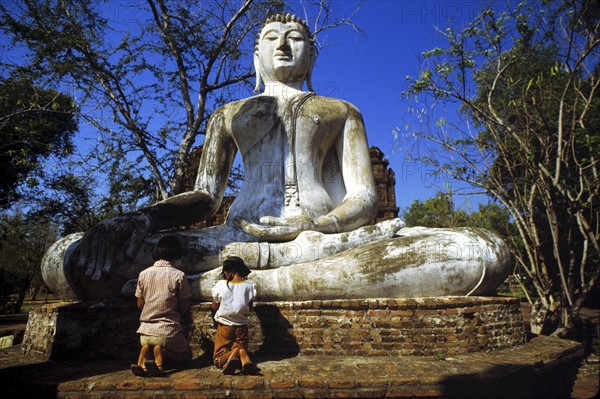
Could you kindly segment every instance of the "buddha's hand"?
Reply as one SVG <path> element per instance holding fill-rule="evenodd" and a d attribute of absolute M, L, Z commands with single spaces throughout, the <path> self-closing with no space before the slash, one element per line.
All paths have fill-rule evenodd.
<path fill-rule="evenodd" d="M 339 231 L 339 226 L 336 218 L 332 216 L 324 216 L 314 219 L 306 216 L 294 217 L 281 217 L 265 216 L 260 219 L 260 224 L 255 223 L 251 223 L 241 218 L 236 220 L 236 224 L 246 233 L 251 235 L 259 239 L 259 241 L 287 241 L 295 239 L 302 231 L 316 231 L 326 233 L 334 233 Z"/>
<path fill-rule="evenodd" d="M 85 275 L 91 275 L 94 280 L 100 279 L 103 274 L 109 274 L 114 264 L 120 263 L 126 258 L 133 259 L 140 245 L 150 230 L 150 218 L 142 213 L 137 212 L 106 219 L 86 231 L 71 259 L 75 266 L 81 270 L 85 268 Z"/>

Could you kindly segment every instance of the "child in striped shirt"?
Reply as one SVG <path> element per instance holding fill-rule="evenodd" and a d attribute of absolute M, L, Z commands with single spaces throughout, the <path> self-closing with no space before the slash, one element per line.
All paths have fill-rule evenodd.
<path fill-rule="evenodd" d="M 191 295 L 189 285 L 184 273 L 173 266 L 173 262 L 181 257 L 181 245 L 175 236 L 165 236 L 159 240 L 153 251 L 153 256 L 156 261 L 152 266 L 142 271 L 139 276 L 136 289 L 137 305 L 141 312 L 139 329 L 141 348 L 137 364 L 132 364 L 130 368 L 134 375 L 141 376 L 159 376 L 164 375 L 167 366 L 179 366 L 191 361 L 192 353 L 189 343 L 184 334 L 182 324 L 182 315 L 189 311 L 190 304 L 189 299 Z M 153 357 L 154 361 L 149 360 Z"/>

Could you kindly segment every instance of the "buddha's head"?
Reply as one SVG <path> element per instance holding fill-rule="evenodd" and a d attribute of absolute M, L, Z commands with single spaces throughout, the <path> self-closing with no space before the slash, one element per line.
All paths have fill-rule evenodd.
<path fill-rule="evenodd" d="M 259 91 L 262 84 L 272 82 L 279 82 L 287 84 L 303 84 L 306 80 L 308 90 L 313 91 L 311 79 L 312 71 L 317 53 L 311 33 L 306 22 L 297 17 L 290 14 L 276 14 L 266 19 L 259 33 L 254 55 L 254 64 L 256 72 L 256 82 L 255 91 Z"/>

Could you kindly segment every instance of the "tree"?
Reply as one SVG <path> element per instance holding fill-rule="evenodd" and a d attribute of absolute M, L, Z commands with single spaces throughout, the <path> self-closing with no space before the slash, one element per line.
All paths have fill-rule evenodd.
<path fill-rule="evenodd" d="M 0 164 L 3 171 L 0 177 L 0 209 L 8 207 L 21 197 L 17 187 L 28 179 L 34 183 L 34 172 L 40 172 L 42 160 L 54 155 L 64 157 L 73 151 L 72 137 L 77 132 L 78 126 L 75 114 L 77 110 L 72 99 L 68 96 L 51 89 L 43 89 L 34 85 L 31 81 L 24 79 L 7 78 L 0 80 L 0 135 L 2 139 L 0 146 Z"/>
<path fill-rule="evenodd" d="M 61 235 L 85 230 L 106 217 L 129 212 L 186 190 L 185 180 L 194 181 L 196 171 L 189 168 L 190 159 L 195 159 L 208 117 L 215 108 L 225 102 L 251 95 L 253 75 L 252 58 L 255 36 L 263 20 L 271 13 L 286 10 L 284 2 L 276 0 L 154 0 L 121 2 L 80 0 L 21 0 L 12 2 L 0 2 L 0 25 L 3 40 L 10 40 L 15 51 L 0 60 L 0 79 L 26 82 L 32 89 L 28 91 L 22 90 L 21 108 L 0 115 L 34 115 L 33 111 L 48 111 L 26 121 L 46 127 L 60 120 L 78 122 L 88 133 L 76 136 L 75 153 L 67 159 L 48 160 L 38 178 L 40 184 L 32 185 L 20 198 L 19 207 L 29 210 L 24 219 L 51 220 Z M 318 9 L 312 21 L 314 34 L 343 24 L 353 26 L 350 18 L 334 19 L 327 0 L 310 0 L 301 4 Z M 68 155 L 74 147 L 65 134 L 62 142 L 45 142 L 50 155 Z M 243 173 L 236 167 L 230 189 L 235 192 L 235 182 Z M 2 158 L 2 166 L 11 165 L 17 152 L 11 151 L 11 159 Z M 23 158 L 30 166 L 41 165 L 39 158 Z M 1 98 L 12 100 L 12 90 L 5 87 Z M 12 179 L 8 190 L 14 190 L 23 180 Z M 58 92 L 69 93 L 77 100 L 77 109 L 70 98 Z M 53 86 L 53 91 L 39 89 Z M 294 10 L 301 16 L 303 10 Z M 2 217 L 14 215 L 7 212 Z"/>
<path fill-rule="evenodd" d="M 127 172 L 151 182 L 155 192 L 149 201 L 161 200 L 184 191 L 185 163 L 199 136 L 203 135 L 208 116 L 215 107 L 241 95 L 240 91 L 249 92 L 255 36 L 260 24 L 269 13 L 284 10 L 284 3 L 276 0 L 238 0 L 208 1 L 186 0 L 148 0 L 116 5 L 86 0 L 22 0 L 9 9 L 0 4 L 0 25 L 16 44 L 24 48 L 29 58 L 17 65 L 4 65 L 7 69 L 20 71 L 39 80 L 59 82 L 77 92 L 86 111 L 82 114 L 86 121 L 96 127 L 100 135 L 96 148 L 89 150 L 96 159 L 96 170 L 87 165 L 87 173 L 106 171 L 112 159 L 122 156 L 132 160 Z M 346 19 L 331 20 L 326 1 L 319 1 L 323 11 L 316 20 L 317 31 L 350 22 Z M 107 8 L 115 12 L 112 19 L 106 14 Z"/>
<path fill-rule="evenodd" d="M 510 220 L 510 215 L 507 210 L 494 203 L 479 204 L 477 211 L 469 213 L 461 209 L 456 209 L 452 194 L 439 192 L 436 196 L 428 199 L 422 202 L 419 200 L 414 200 L 406 211 L 404 211 L 402 217 L 408 227 L 412 227 L 416 226 L 445 228 L 464 227 L 480 227 L 494 232 L 506 240 L 512 239 L 516 235 L 516 231 L 513 224 Z"/>
<path fill-rule="evenodd" d="M 511 246 L 525 288 L 530 284 L 535 288 L 529 297 L 533 303 L 532 326 L 533 332 L 562 334 L 569 330 L 584 301 L 597 285 L 599 273 L 600 210 L 597 199 L 600 186 L 597 157 L 600 152 L 599 102 L 597 95 L 599 82 L 600 8 L 597 2 L 584 0 L 547 0 L 530 4 L 525 1 L 515 6 L 508 3 L 505 12 L 487 8 L 464 30 L 446 29 L 448 47 L 425 52 L 423 70 L 420 76 L 411 80 L 410 93 L 446 106 L 459 104 L 458 119 L 443 117 L 436 120 L 435 107 L 423 110 L 420 115 L 430 121 L 429 129 L 415 132 L 416 136 L 428 143 L 429 151 L 416 157 L 459 180 L 484 190 L 508 210 L 518 232 L 518 238 Z"/>
<path fill-rule="evenodd" d="M 478 210 L 469 214 L 466 222 L 466 226 L 479 227 L 495 232 L 504 239 L 511 242 L 516 239 L 518 240 L 518 235 L 513 222 L 511 222 L 511 217 L 509 211 L 495 203 L 478 204 Z M 513 243 L 513 247 L 519 244 Z"/>
<path fill-rule="evenodd" d="M 34 191 L 30 193 L 26 203 L 31 207 L 26 217 L 36 220 L 51 220 L 58 226 L 60 235 L 65 235 L 86 230 L 94 225 L 107 216 L 114 214 L 111 203 L 104 203 L 103 206 L 97 207 L 92 196 L 91 179 L 69 173 L 64 173 L 53 177 L 47 181 L 45 187 Z M 123 195 L 127 195 L 129 191 L 125 189 Z"/>
<path fill-rule="evenodd" d="M 40 265 L 42 257 L 49 246 L 58 238 L 57 228 L 47 220 L 28 218 L 18 210 L 12 215 L 3 215 L 0 221 L 0 280 L 3 288 L 0 294 L 5 301 L 0 309 L 1 313 L 19 313 L 27 292 L 33 283 L 42 284 Z M 10 290 L 3 290 L 6 286 Z"/>
<path fill-rule="evenodd" d="M 434 227 L 446 228 L 447 227 L 458 227 L 467 225 L 467 214 L 462 210 L 455 210 L 455 206 L 451 194 L 438 193 L 435 197 L 428 199 L 423 202 L 419 200 L 414 200 L 411 204 L 408 210 L 403 213 L 403 218 L 406 224 L 411 227 L 415 226 Z"/>
<path fill-rule="evenodd" d="M 280 8 L 280 3 L 256 0 L 212 2 L 151 0 L 132 4 L 117 11 L 118 23 L 139 23 L 139 33 L 133 33 L 130 25 L 126 32 L 119 32 L 100 6 L 86 0 L 50 1 L 21 1 L 10 10 L 2 8 L 2 27 L 11 34 L 15 42 L 27 48 L 31 55 L 29 63 L 23 69 L 40 79 L 44 77 L 74 86 L 91 107 L 93 102 L 107 105 L 111 117 L 93 116 L 91 120 L 103 135 L 99 151 L 108 154 L 99 163 L 107 162 L 117 149 L 141 153 L 155 183 L 158 200 L 180 192 L 185 158 L 201 131 L 210 110 L 209 95 L 252 77 L 249 66 L 241 63 L 241 57 L 247 55 L 260 16 L 270 10 Z"/>

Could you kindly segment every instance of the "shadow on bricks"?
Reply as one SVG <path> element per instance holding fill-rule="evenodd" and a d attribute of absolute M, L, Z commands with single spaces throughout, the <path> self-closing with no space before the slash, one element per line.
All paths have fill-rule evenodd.
<path fill-rule="evenodd" d="M 275 360 L 289 358 L 297 356 L 301 351 L 296 338 L 292 333 L 293 326 L 282 314 L 279 308 L 273 305 L 264 304 L 255 308 L 256 315 L 260 322 L 263 336 L 263 341 L 259 348 L 253 354 L 263 360 Z"/>

